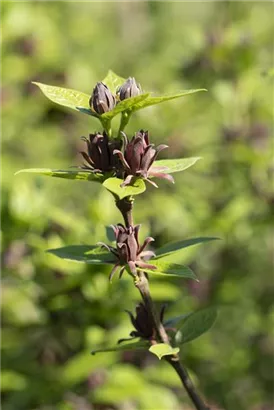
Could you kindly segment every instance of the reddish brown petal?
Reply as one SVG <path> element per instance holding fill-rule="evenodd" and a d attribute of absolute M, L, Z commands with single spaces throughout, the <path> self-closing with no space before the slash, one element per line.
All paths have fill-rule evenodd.
<path fill-rule="evenodd" d="M 163 179 L 164 179 L 172 183 L 175 183 L 174 179 L 170 174 L 154 172 L 155 171 L 149 171 L 149 176 L 157 177 Z"/>
<path fill-rule="evenodd" d="M 118 155 L 119 158 L 122 164 L 127 172 L 131 172 L 131 171 L 130 167 L 125 159 L 124 154 L 119 150 L 115 149 L 113 152 L 114 155 Z"/>
<path fill-rule="evenodd" d="M 115 273 L 119 267 L 120 266 L 119 262 L 116 264 L 115 264 L 110 273 L 109 277 L 109 281 L 111 281 Z"/>
<path fill-rule="evenodd" d="M 145 249 L 148 244 L 154 241 L 155 241 L 154 238 L 151 237 L 147 237 L 144 242 L 142 246 L 141 246 L 139 250 L 139 254 Z"/>
<path fill-rule="evenodd" d="M 158 268 L 154 265 L 149 264 L 143 261 L 137 261 L 136 263 L 136 267 L 137 266 L 144 269 L 149 269 L 154 270 Z"/>
<path fill-rule="evenodd" d="M 131 261 L 129 261 L 128 264 L 129 267 L 131 272 L 135 277 L 137 273 L 137 272 L 135 264 L 135 262 Z"/>
<path fill-rule="evenodd" d="M 119 186 L 124 187 L 130 184 L 130 183 L 134 176 L 132 175 L 128 175 L 124 181 L 124 182 Z"/>

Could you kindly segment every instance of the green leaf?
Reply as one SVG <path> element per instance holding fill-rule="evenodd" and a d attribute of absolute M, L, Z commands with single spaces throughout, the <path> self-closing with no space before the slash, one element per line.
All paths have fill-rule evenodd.
<path fill-rule="evenodd" d="M 145 183 L 144 182 L 141 178 L 134 178 L 131 183 L 131 184 L 124 187 L 120 187 L 124 180 L 114 177 L 113 178 L 109 178 L 104 181 L 103 184 L 104 187 L 120 199 L 123 199 L 124 197 L 136 195 L 140 194 L 145 191 L 146 187 Z"/>
<path fill-rule="evenodd" d="M 168 256 L 173 253 L 188 247 L 202 243 L 214 240 L 218 240 L 220 238 L 214 237 L 199 237 L 197 238 L 193 238 L 176 242 L 167 244 L 155 251 L 156 255 L 156 259 L 165 258 L 163 257 Z"/>
<path fill-rule="evenodd" d="M 159 160 L 155 161 L 151 168 L 152 172 L 154 168 L 162 167 L 166 167 L 166 169 L 163 169 L 161 172 L 169 174 L 182 171 L 190 167 L 196 163 L 202 157 L 192 157 L 190 158 L 173 159 Z"/>
<path fill-rule="evenodd" d="M 73 246 L 68 246 L 60 248 L 46 250 L 50 253 L 58 257 L 63 259 L 70 260 L 78 262 L 83 262 L 91 264 L 110 264 L 118 262 L 113 255 L 105 249 L 101 247 L 96 246 L 80 245 L 71 245 Z"/>
<path fill-rule="evenodd" d="M 163 356 L 172 355 L 174 355 L 178 353 L 180 349 L 178 347 L 174 348 L 173 348 L 169 345 L 164 343 L 161 343 L 154 345 L 149 348 L 149 351 L 155 355 L 161 360 Z"/>
<path fill-rule="evenodd" d="M 16 391 L 22 391 L 26 389 L 28 385 L 28 382 L 26 376 L 14 371 L 10 370 L 6 370 L 2 369 L 1 376 L 1 392 Z"/>
<path fill-rule="evenodd" d="M 76 90 L 47 85 L 37 82 L 31 82 L 38 86 L 47 98 L 56 103 L 63 106 L 71 108 L 78 111 L 84 112 L 88 114 L 94 116 L 98 116 L 90 110 L 89 103 L 90 95 L 81 92 Z"/>
<path fill-rule="evenodd" d="M 101 175 L 103 174 L 98 174 L 87 171 L 71 170 L 60 170 L 41 168 L 33 168 L 31 169 L 23 169 L 16 172 L 15 175 L 22 173 L 31 173 L 40 175 L 45 176 L 56 177 L 66 179 L 79 180 L 97 182 L 102 182 L 106 176 Z"/>
<path fill-rule="evenodd" d="M 111 90 L 111 91 L 115 96 L 117 89 L 120 86 L 127 80 L 119 76 L 111 70 L 109 70 L 106 77 L 101 81 Z"/>
<path fill-rule="evenodd" d="M 139 270 L 145 271 L 145 272 L 150 274 L 161 275 L 178 276 L 182 278 L 186 278 L 193 279 L 197 281 L 198 281 L 197 277 L 196 276 L 192 270 L 188 267 L 183 265 L 166 262 L 165 262 L 160 259 L 159 260 L 155 259 L 152 259 L 148 262 L 156 267 L 156 269 L 154 270 L 143 268 Z"/>
<path fill-rule="evenodd" d="M 140 341 L 128 341 L 122 342 L 122 343 L 115 346 L 108 347 L 104 348 L 96 349 L 91 351 L 91 354 L 94 355 L 98 353 L 108 352 L 119 351 L 127 351 L 141 349 L 145 349 L 149 346 L 149 342 L 142 340 L 138 340 Z"/>
<path fill-rule="evenodd" d="M 185 319 L 190 315 L 193 313 L 191 312 L 189 313 L 188 313 L 171 318 L 164 321 L 164 326 L 167 327 L 172 327 L 176 325 L 181 322 L 181 321 Z"/>
<path fill-rule="evenodd" d="M 202 91 L 208 91 L 205 89 L 190 89 L 192 90 L 187 90 L 183 91 L 180 93 L 172 95 L 155 97 L 149 97 L 143 101 L 137 104 L 133 107 L 133 111 L 137 111 L 137 110 L 141 109 L 167 101 L 179 98 L 188 95 L 196 93 Z"/>
<path fill-rule="evenodd" d="M 113 110 L 106 112 L 100 116 L 100 118 L 110 120 L 116 116 L 118 114 L 123 112 L 124 111 L 134 110 L 134 107 L 139 103 L 146 99 L 149 95 L 150 94 L 142 94 L 137 96 L 129 98 L 117 103 L 117 104 Z"/>
<path fill-rule="evenodd" d="M 188 342 L 197 338 L 210 329 L 214 323 L 217 317 L 217 310 L 213 306 L 209 308 L 203 309 L 192 313 L 184 320 L 182 326 L 178 330 L 175 336 L 175 341 L 179 344 L 183 344 Z"/>

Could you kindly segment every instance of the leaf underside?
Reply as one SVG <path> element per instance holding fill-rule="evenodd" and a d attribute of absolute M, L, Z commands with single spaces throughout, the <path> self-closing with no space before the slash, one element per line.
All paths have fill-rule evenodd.
<path fill-rule="evenodd" d="M 117 351 L 121 351 L 140 350 L 147 349 L 149 345 L 148 341 L 140 340 L 138 341 L 127 341 L 115 346 L 110 346 L 108 347 L 95 349 L 91 351 L 91 354 L 94 355 L 98 353 L 110 352 Z"/>
<path fill-rule="evenodd" d="M 32 168 L 30 169 L 26 169 L 20 170 L 15 173 L 15 175 L 17 175 L 21 173 L 30 173 L 39 175 L 43 176 L 47 176 L 60 178 L 74 180 L 78 180 L 96 182 L 101 182 L 107 177 L 102 174 L 87 171 L 79 170 L 60 170 L 56 169 L 38 168 Z"/>
<path fill-rule="evenodd" d="M 196 276 L 192 270 L 188 267 L 183 265 L 171 263 L 163 261 L 160 258 L 159 260 L 155 259 L 150 259 L 149 263 L 157 267 L 156 268 L 155 270 L 150 269 L 142 268 L 142 271 L 144 271 L 149 274 L 156 275 L 178 276 L 182 278 L 198 280 Z"/>
<path fill-rule="evenodd" d="M 118 262 L 113 255 L 105 249 L 101 247 L 96 246 L 80 245 L 73 245 L 71 246 L 67 246 L 60 248 L 46 250 L 50 253 L 60 258 L 77 262 L 84 262 L 90 264 L 112 264 Z"/>
<path fill-rule="evenodd" d="M 159 160 L 155 161 L 151 168 L 152 172 L 154 168 L 162 167 L 166 167 L 161 172 L 169 174 L 178 172 L 183 171 L 195 164 L 197 161 L 201 159 L 201 157 L 189 157 L 191 158 L 171 159 Z"/>

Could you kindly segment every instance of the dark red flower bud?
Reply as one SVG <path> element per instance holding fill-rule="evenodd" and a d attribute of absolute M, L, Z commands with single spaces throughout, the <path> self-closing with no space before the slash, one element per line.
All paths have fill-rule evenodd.
<path fill-rule="evenodd" d="M 151 315 L 146 307 L 144 303 L 139 303 L 136 308 L 136 317 L 130 311 L 126 311 L 129 315 L 132 324 L 135 329 L 130 334 L 131 338 L 139 337 L 146 340 L 149 340 L 152 344 L 157 341 L 157 336 L 155 328 L 153 319 Z M 165 305 L 163 305 L 160 312 L 160 320 L 163 324 L 163 320 Z M 120 343 L 126 340 L 131 340 L 129 339 L 121 339 L 117 342 Z M 166 330 L 170 330 L 167 327 Z"/>
<path fill-rule="evenodd" d="M 123 85 L 118 89 L 117 94 L 118 95 L 120 100 L 122 101 L 122 100 L 140 95 L 142 92 L 140 84 L 137 84 L 135 78 L 131 77 L 129 77 Z"/>
<path fill-rule="evenodd" d="M 104 83 L 100 82 L 98 82 L 94 88 L 92 95 L 89 101 L 90 108 L 97 113 L 101 115 L 102 114 L 106 112 L 110 111 L 114 108 L 116 104 L 116 100 L 109 89 Z"/>
<path fill-rule="evenodd" d="M 143 245 L 140 247 L 138 236 L 140 225 L 126 227 L 121 224 L 119 224 L 112 227 L 114 231 L 116 242 L 116 248 L 107 245 L 103 243 L 99 243 L 106 248 L 115 255 L 118 260 L 116 264 L 112 270 L 110 276 L 110 280 L 118 268 L 123 267 L 120 271 L 120 277 L 121 277 L 126 265 L 128 265 L 130 270 L 133 275 L 137 275 L 137 268 L 155 269 L 156 267 L 153 265 L 146 263 L 146 260 L 155 255 L 152 251 L 144 251 L 147 245 L 155 239 L 150 237 L 146 238 Z"/>
<path fill-rule="evenodd" d="M 113 153 L 114 150 L 118 148 L 122 144 L 118 141 L 109 141 L 107 134 L 105 132 L 102 134 L 98 133 L 89 135 L 89 139 L 82 137 L 82 139 L 86 142 L 87 146 L 87 152 L 81 152 L 81 154 L 85 160 L 87 164 L 85 164 L 80 168 L 91 170 L 94 172 L 107 172 L 112 170 L 115 168 L 116 158 Z"/>

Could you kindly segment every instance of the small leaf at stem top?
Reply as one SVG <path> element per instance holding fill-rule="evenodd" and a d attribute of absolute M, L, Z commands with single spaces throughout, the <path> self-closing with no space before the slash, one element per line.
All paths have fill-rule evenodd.
<path fill-rule="evenodd" d="M 146 186 L 144 182 L 141 178 L 134 178 L 129 185 L 122 187 L 121 186 L 121 185 L 124 181 L 121 179 L 114 177 L 106 179 L 103 183 L 103 186 L 109 191 L 119 198 L 120 199 L 122 199 L 128 196 L 132 196 L 140 194 L 146 190 Z"/>
<path fill-rule="evenodd" d="M 177 354 L 180 350 L 178 347 L 174 348 L 173 347 L 165 343 L 160 343 L 154 345 L 149 348 L 149 351 L 158 357 L 160 361 L 162 358 L 163 357 L 169 355 L 173 355 Z"/>

